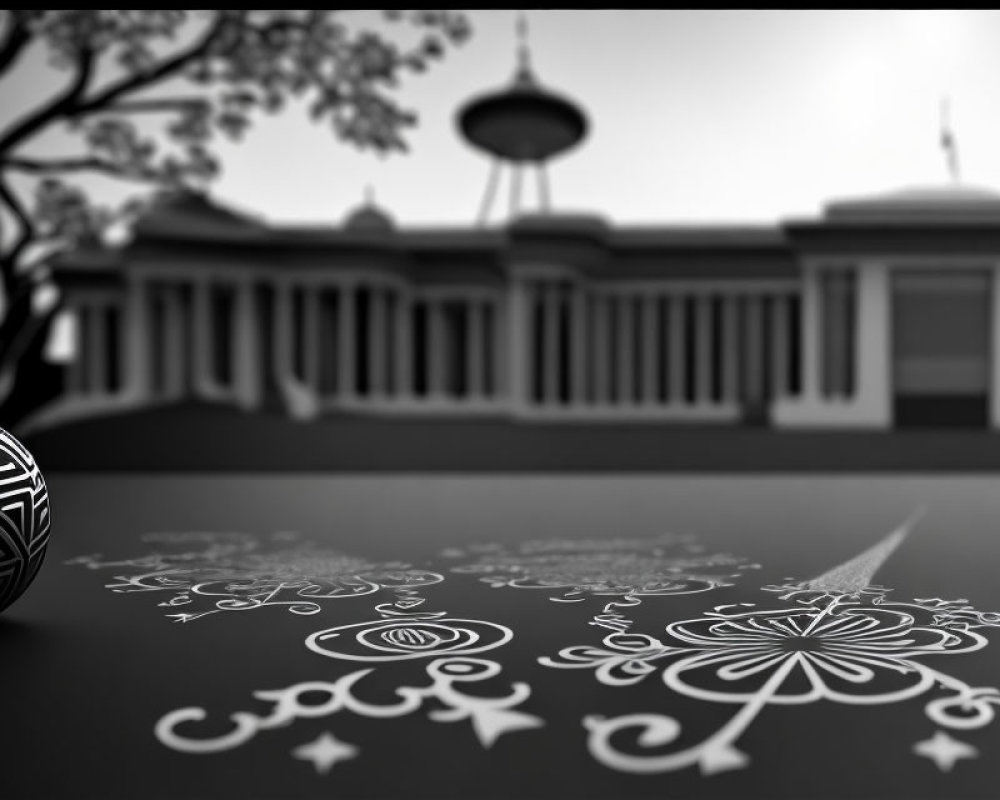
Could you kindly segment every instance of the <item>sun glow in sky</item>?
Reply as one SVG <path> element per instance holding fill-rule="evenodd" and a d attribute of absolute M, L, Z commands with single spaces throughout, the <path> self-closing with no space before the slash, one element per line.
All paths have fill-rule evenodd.
<path fill-rule="evenodd" d="M 964 182 L 1000 189 L 1000 11 L 911 10 L 853 11 L 579 11 L 529 11 L 532 56 L 540 81 L 584 106 L 592 123 L 590 134 L 580 147 L 553 162 L 550 172 L 555 210 L 600 213 L 616 223 L 766 222 L 816 214 L 831 199 L 949 181 L 947 163 L 940 145 L 942 97 L 949 97 L 951 126 L 958 142 Z M 470 11 L 475 37 L 423 75 L 405 77 L 399 97 L 420 112 L 421 125 L 409 135 L 411 153 L 383 158 L 353 149 L 307 121 L 305 114 L 261 119 L 242 145 L 220 145 L 225 174 L 211 187 L 216 198 L 279 223 L 338 224 L 372 185 L 377 200 L 403 224 L 470 224 L 475 220 L 490 162 L 461 141 L 454 122 L 455 110 L 471 95 L 507 84 L 515 68 L 515 11 Z M 22 78 L 26 93 L 42 77 Z M 506 186 L 502 184 L 497 206 L 506 208 Z"/>

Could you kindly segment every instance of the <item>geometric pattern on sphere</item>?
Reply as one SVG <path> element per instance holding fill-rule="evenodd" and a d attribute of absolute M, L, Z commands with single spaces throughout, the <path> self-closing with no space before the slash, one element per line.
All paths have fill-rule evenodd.
<path fill-rule="evenodd" d="M 43 561 L 50 534 L 50 520 L 48 492 L 43 478 L 33 458 L 23 445 L 9 433 L 0 428 L 0 612 L 13 603 L 29 586 L 37 574 Z"/>

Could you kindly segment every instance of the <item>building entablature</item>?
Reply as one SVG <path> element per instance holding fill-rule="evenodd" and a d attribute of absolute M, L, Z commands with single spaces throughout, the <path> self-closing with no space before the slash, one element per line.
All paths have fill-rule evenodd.
<path fill-rule="evenodd" d="M 803 256 L 828 255 L 861 259 L 874 256 L 885 257 L 976 255 L 1000 257 L 1000 222 L 954 222 L 942 225 L 895 222 L 870 223 L 826 222 L 787 222 L 785 228 L 791 245 Z"/>
<path fill-rule="evenodd" d="M 828 203 L 821 218 L 785 221 L 783 228 L 790 245 L 806 258 L 827 255 L 854 258 L 877 257 L 881 259 L 944 256 L 1000 256 L 1000 194 L 982 189 L 953 185 L 953 186 L 912 188 L 873 196 L 836 201 Z"/>

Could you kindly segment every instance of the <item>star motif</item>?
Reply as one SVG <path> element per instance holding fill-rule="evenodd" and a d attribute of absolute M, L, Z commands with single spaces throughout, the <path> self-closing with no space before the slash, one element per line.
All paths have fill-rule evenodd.
<path fill-rule="evenodd" d="M 932 738 L 915 744 L 913 750 L 916 754 L 932 759 L 941 771 L 949 772 L 957 760 L 964 758 L 973 758 L 978 757 L 978 751 L 975 747 L 955 739 L 943 731 L 938 730 Z"/>
<path fill-rule="evenodd" d="M 724 771 L 743 768 L 749 763 L 750 759 L 746 754 L 727 744 L 722 744 L 708 749 L 699 761 L 699 765 L 703 774 L 712 775 Z"/>
<path fill-rule="evenodd" d="M 311 761 L 319 773 L 326 774 L 338 762 L 356 757 L 360 752 L 359 748 L 344 742 L 339 741 L 328 732 L 324 732 L 314 741 L 296 748 L 292 752 L 293 757 L 303 760 Z"/>

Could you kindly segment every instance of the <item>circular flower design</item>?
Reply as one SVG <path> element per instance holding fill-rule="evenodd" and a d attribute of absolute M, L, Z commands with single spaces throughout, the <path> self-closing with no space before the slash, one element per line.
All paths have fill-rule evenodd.
<path fill-rule="evenodd" d="M 486 621 L 436 618 L 432 615 L 413 615 L 396 619 L 383 619 L 332 628 L 314 633 L 307 638 L 306 645 L 315 652 L 334 658 L 356 661 L 374 662 L 395 661 L 441 655 L 461 655 L 484 652 L 503 645 L 512 638 L 512 630 L 503 626 Z"/>
<path fill-rule="evenodd" d="M 722 619 L 706 618 L 668 624 L 666 633 L 694 652 L 664 669 L 663 681 L 674 690 L 699 699 L 727 702 L 748 702 L 766 690 L 769 703 L 793 704 L 825 699 L 854 704 L 894 702 L 926 692 L 936 679 L 936 673 L 911 659 L 924 655 L 978 650 L 986 641 L 975 632 L 917 626 L 911 613 L 891 608 L 840 608 L 835 615 L 824 609 L 755 612 Z"/>

